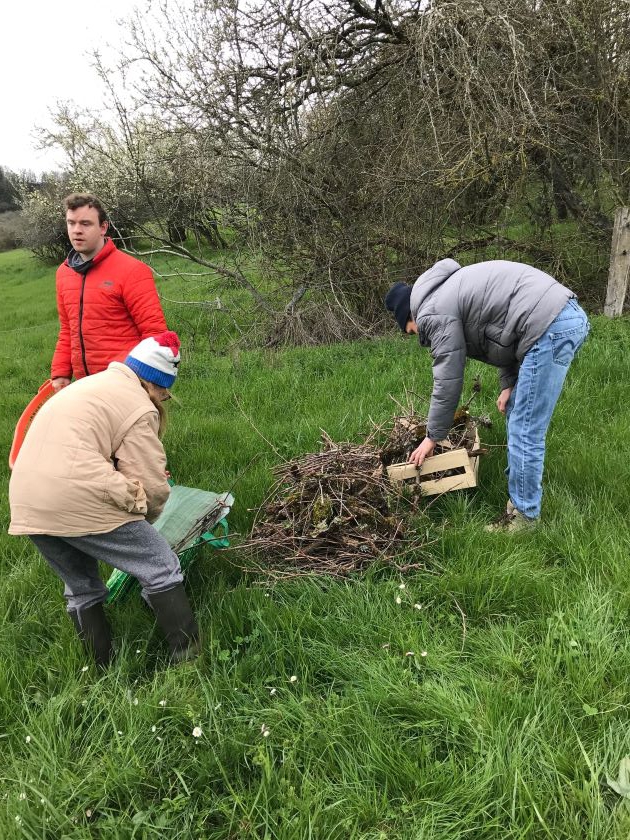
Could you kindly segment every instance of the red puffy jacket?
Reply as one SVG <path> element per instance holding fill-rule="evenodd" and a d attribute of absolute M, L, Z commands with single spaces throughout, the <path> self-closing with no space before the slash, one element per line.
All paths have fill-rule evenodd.
<path fill-rule="evenodd" d="M 118 250 L 109 238 L 84 274 L 80 273 L 70 267 L 67 260 L 56 271 L 56 290 L 60 329 L 51 367 L 51 377 L 78 378 L 104 370 L 113 361 L 124 361 L 128 353 L 140 340 L 160 333 L 167 329 L 151 270 L 146 264 Z"/>

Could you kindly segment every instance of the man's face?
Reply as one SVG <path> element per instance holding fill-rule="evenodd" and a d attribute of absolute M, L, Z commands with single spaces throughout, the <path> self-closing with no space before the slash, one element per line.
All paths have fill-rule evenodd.
<path fill-rule="evenodd" d="M 103 247 L 105 234 L 108 226 L 107 222 L 100 223 L 97 210 L 92 207 L 84 206 L 73 210 L 68 210 L 66 214 L 67 231 L 71 243 L 74 249 L 87 259 L 91 258 Z"/>

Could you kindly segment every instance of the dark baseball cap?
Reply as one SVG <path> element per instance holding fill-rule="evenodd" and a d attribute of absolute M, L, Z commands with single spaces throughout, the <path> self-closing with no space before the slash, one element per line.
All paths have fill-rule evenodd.
<path fill-rule="evenodd" d="M 385 305 L 388 310 L 393 313 L 396 320 L 401 330 L 405 332 L 408 321 L 412 319 L 411 313 L 410 302 L 412 287 L 406 283 L 402 282 L 396 282 L 389 290 L 385 298 Z"/>

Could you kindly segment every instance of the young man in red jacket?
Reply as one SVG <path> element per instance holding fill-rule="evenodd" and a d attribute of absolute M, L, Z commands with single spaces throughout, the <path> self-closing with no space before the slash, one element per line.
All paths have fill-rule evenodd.
<path fill-rule="evenodd" d="M 146 264 L 118 250 L 110 238 L 106 238 L 108 223 L 105 211 L 98 199 L 91 194 L 71 194 L 64 201 L 68 234 L 72 247 L 67 259 L 59 268 L 56 275 L 56 292 L 60 329 L 51 367 L 51 377 L 56 390 L 68 385 L 73 377 L 77 379 L 102 371 L 113 361 L 124 361 L 130 349 L 146 338 L 164 332 L 167 328 L 151 270 Z"/>

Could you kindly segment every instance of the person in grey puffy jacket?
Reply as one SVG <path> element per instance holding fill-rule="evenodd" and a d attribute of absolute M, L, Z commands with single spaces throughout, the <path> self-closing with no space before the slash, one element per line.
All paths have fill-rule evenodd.
<path fill-rule="evenodd" d="M 526 264 L 500 260 L 487 261 L 462 268 L 454 259 L 442 259 L 422 274 L 412 285 L 400 282 L 391 287 L 384 301 L 404 333 L 417 335 L 421 346 L 429 347 L 432 356 L 434 385 L 430 405 L 426 438 L 409 457 L 417 467 L 433 452 L 436 442 L 448 436 L 461 396 L 466 358 L 471 357 L 499 368 L 500 390 L 496 407 L 506 416 L 508 437 L 508 481 L 509 499 L 506 510 L 492 528 L 515 530 L 534 523 L 540 517 L 546 432 L 571 362 L 588 334 L 589 323 L 573 292 L 546 273 Z"/>

